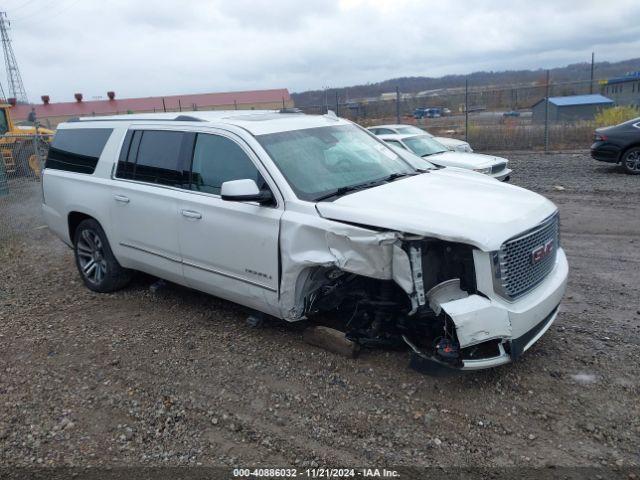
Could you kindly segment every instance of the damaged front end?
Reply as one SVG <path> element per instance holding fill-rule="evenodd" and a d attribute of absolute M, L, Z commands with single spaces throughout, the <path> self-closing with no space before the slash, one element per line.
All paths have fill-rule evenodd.
<path fill-rule="evenodd" d="M 414 358 L 411 365 L 420 370 L 432 370 L 434 366 L 449 369 L 473 368 L 473 362 L 496 358 L 495 365 L 509 361 L 509 340 L 512 334 L 508 311 L 495 305 L 477 289 L 473 247 L 465 244 L 392 232 L 379 232 L 341 223 L 337 230 L 325 234 L 324 262 L 315 263 L 306 257 L 303 268 L 297 270 L 294 307 L 288 311 L 290 321 L 322 314 L 338 321 L 347 338 L 364 347 L 411 348 Z M 319 246 L 314 250 L 317 255 L 323 249 Z M 308 241 L 314 235 L 306 235 Z"/>

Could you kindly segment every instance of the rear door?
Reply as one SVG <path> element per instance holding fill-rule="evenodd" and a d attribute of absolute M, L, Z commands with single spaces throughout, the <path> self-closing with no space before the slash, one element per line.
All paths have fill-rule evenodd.
<path fill-rule="evenodd" d="M 186 282 L 189 286 L 271 314 L 277 314 L 279 266 L 278 245 L 280 220 L 283 210 L 282 201 L 269 205 L 260 205 L 254 202 L 240 202 L 224 201 L 219 197 L 222 182 L 247 178 L 255 180 L 261 189 L 269 189 L 275 193 L 274 184 L 266 181 L 266 172 L 253 152 L 241 139 L 227 132 L 212 133 L 197 133 L 193 148 L 190 190 L 179 203 L 179 238 Z"/>
<path fill-rule="evenodd" d="M 183 284 L 182 268 L 178 236 L 178 200 L 181 188 L 185 187 L 184 147 L 189 141 L 189 132 L 154 129 L 138 129 L 128 131 L 118 163 L 113 184 L 111 204 L 111 220 L 115 233 L 115 241 L 112 247 L 117 249 L 117 257 L 124 266 L 144 271 Z"/>

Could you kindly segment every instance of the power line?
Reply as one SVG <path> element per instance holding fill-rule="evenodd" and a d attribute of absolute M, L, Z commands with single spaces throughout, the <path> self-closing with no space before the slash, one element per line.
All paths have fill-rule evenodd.
<path fill-rule="evenodd" d="M 27 0 L 26 2 L 16 7 L 13 7 L 6 9 L 9 10 L 12 12 L 19 10 L 33 3 L 36 0 Z"/>
<path fill-rule="evenodd" d="M 29 26 L 33 26 L 38 25 L 42 23 L 47 22 L 59 16 L 67 11 L 73 7 L 81 1 L 79 0 L 75 0 L 66 6 L 54 13 L 49 15 L 45 16 L 40 12 L 35 13 L 22 17 L 19 20 L 21 24 L 26 19 L 31 18 L 38 15 L 40 19 L 33 22 L 28 22 Z M 54 3 L 59 3 L 59 0 L 55 0 L 46 5 L 50 5 Z"/>

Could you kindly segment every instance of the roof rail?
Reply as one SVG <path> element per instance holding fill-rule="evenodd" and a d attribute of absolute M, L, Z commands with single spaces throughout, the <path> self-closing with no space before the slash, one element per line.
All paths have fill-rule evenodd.
<path fill-rule="evenodd" d="M 188 121 L 201 122 L 205 121 L 203 119 L 188 115 L 179 115 L 173 120 L 178 121 Z"/>
<path fill-rule="evenodd" d="M 293 107 L 289 107 L 287 108 L 283 108 L 279 110 L 279 113 L 293 113 L 300 114 L 305 113 L 299 108 Z"/>
<path fill-rule="evenodd" d="M 174 118 L 128 118 L 124 114 L 118 118 L 105 118 L 83 117 L 74 117 L 67 120 L 67 122 L 79 122 L 83 121 L 100 122 L 135 121 L 143 121 L 156 122 L 160 121 L 167 122 L 177 121 L 198 122 L 203 122 L 207 121 L 193 116 L 185 115 L 180 115 Z"/>

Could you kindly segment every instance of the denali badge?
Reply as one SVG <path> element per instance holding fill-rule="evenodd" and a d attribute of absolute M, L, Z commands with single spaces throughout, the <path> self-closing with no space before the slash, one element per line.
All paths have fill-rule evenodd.
<path fill-rule="evenodd" d="M 553 252 L 554 249 L 553 240 L 549 240 L 544 244 L 537 247 L 531 252 L 531 263 L 536 264 L 544 259 Z"/>

